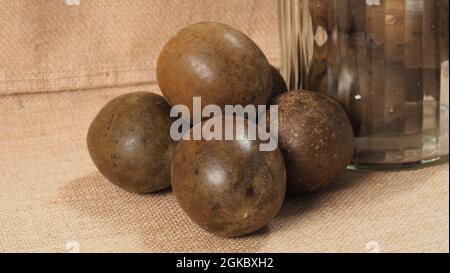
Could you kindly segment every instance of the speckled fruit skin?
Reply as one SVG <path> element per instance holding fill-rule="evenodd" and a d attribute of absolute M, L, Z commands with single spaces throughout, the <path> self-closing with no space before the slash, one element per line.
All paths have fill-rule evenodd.
<path fill-rule="evenodd" d="M 344 110 L 337 102 L 326 96 L 315 92 L 303 91 L 291 91 L 281 95 L 271 102 L 279 107 L 279 145 L 285 160 L 287 172 L 287 191 L 289 195 L 310 193 L 324 188 L 341 176 L 352 159 L 354 152 L 354 138 L 351 124 Z"/>
<path fill-rule="evenodd" d="M 237 237 L 249 234 L 266 226 L 278 213 L 285 197 L 286 183 L 286 174 L 283 157 L 278 149 L 272 152 L 259 152 L 259 141 L 190 141 L 182 140 L 178 146 L 172 164 L 172 188 L 180 205 L 192 220 L 204 229 L 217 235 L 227 237 Z"/>
<path fill-rule="evenodd" d="M 168 188 L 170 184 L 170 166 L 176 143 L 170 138 L 170 128 L 172 121 L 169 114 L 170 108 L 162 96 L 150 93 L 141 92 L 123 95 L 114 99 L 105 106 L 94 119 L 88 131 L 87 140 L 88 149 L 92 159 L 100 172 L 110 181 L 116 185 L 130 192 L 137 193 L 149 193 Z"/>
<path fill-rule="evenodd" d="M 189 107 L 192 114 L 192 100 L 194 96 L 201 97 L 203 105 L 215 104 L 221 107 L 238 104 L 243 105 L 265 105 L 269 101 L 272 87 L 272 72 L 271 67 L 263 53 L 259 48 L 249 37 L 227 25 L 213 22 L 202 22 L 183 29 L 170 39 L 161 52 L 157 64 L 157 77 L 160 88 L 171 106 L 182 104 Z"/>

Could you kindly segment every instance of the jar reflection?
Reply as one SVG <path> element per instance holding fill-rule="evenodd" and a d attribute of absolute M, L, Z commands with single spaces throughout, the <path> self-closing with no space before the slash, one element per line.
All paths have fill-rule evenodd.
<path fill-rule="evenodd" d="M 305 89 L 321 92 L 333 97 L 343 105 L 352 120 L 357 142 L 357 151 L 354 161 L 356 167 L 376 165 L 412 163 L 435 159 L 448 153 L 448 0 L 279 0 L 279 11 L 282 65 L 281 69 L 291 89 Z"/>

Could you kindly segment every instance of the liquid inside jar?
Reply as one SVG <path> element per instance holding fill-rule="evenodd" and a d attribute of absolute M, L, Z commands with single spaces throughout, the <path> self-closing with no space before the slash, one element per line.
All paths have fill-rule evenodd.
<path fill-rule="evenodd" d="M 437 159 L 448 154 L 448 105 L 449 101 L 448 72 L 448 24 L 449 0 L 279 0 L 279 16 L 281 51 L 281 71 L 288 83 L 290 89 L 305 89 L 324 93 L 336 99 L 346 110 L 353 124 L 357 147 L 354 162 L 356 168 L 424 162 Z"/>

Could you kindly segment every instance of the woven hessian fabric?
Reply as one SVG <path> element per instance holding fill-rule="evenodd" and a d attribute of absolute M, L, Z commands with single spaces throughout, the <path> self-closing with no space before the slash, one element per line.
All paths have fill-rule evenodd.
<path fill-rule="evenodd" d="M 387 172 L 347 172 L 343 178 L 327 190 L 307 197 L 287 199 L 279 215 L 267 228 L 256 234 L 238 239 L 221 238 L 203 231 L 190 221 L 180 208 L 170 191 L 152 195 L 135 195 L 124 192 L 106 181 L 96 170 L 88 155 L 85 138 L 89 124 L 102 106 L 115 96 L 134 91 L 159 92 L 155 79 L 155 61 L 164 42 L 179 29 L 191 23 L 207 20 L 221 21 L 240 29 L 254 39 L 261 47 L 273 64 L 279 65 L 276 0 L 176 0 L 128 1 L 122 0 L 80 1 L 80 5 L 66 5 L 72 1 L 56 0 L 4 0 L 0 4 L 0 252 L 199 252 L 449 252 L 449 207 L 448 162 L 419 169 Z"/>

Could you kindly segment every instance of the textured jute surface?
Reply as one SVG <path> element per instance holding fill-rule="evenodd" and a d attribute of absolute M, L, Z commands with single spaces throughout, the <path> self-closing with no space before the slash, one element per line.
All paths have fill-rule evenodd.
<path fill-rule="evenodd" d="M 101 0 L 92 1 L 79 0 L 79 6 L 65 4 L 77 0 L 5 0 L 0 2 L 0 94 L 6 94 L 28 92 L 44 92 L 146 83 L 155 81 L 155 67 L 157 57 L 167 39 L 183 27 L 201 21 L 220 21 L 235 27 L 250 35 L 264 51 L 271 62 L 278 62 L 278 45 L 277 8 L 275 0 Z"/>
<path fill-rule="evenodd" d="M 448 162 L 421 169 L 395 172 L 347 172 L 341 180 L 326 191 L 302 198 L 287 199 L 280 214 L 267 228 L 256 234 L 241 239 L 223 239 L 202 231 L 185 216 L 170 191 L 146 196 L 129 194 L 110 184 L 97 172 L 88 155 L 85 139 L 88 127 L 94 116 L 105 103 L 117 95 L 135 91 L 150 91 L 159 93 L 154 77 L 155 59 L 165 40 L 178 29 L 188 24 L 202 20 L 216 20 L 231 24 L 249 34 L 261 47 L 275 65 L 279 64 L 276 12 L 276 2 L 271 0 L 237 1 L 157 1 L 80 1 L 80 6 L 69 6 L 63 1 L 7 1 L 0 2 L 0 160 L 0 252 L 73 252 L 152 252 L 175 251 L 198 252 L 214 251 L 221 252 L 371 252 L 449 252 L 449 207 Z"/>

